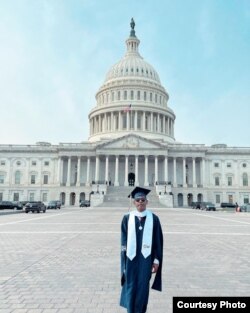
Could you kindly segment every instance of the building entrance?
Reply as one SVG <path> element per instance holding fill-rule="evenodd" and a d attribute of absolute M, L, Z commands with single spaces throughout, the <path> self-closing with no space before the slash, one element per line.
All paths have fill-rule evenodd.
<path fill-rule="evenodd" d="M 131 173 L 128 174 L 128 182 L 129 186 L 134 186 L 135 180 L 135 174 L 131 172 Z"/>

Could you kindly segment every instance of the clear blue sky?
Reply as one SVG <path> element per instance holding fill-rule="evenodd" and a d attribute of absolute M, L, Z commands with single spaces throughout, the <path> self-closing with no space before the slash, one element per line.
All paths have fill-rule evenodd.
<path fill-rule="evenodd" d="M 170 96 L 169 105 L 176 113 L 175 136 L 177 141 L 185 143 L 204 144 L 225 143 L 231 146 L 250 146 L 250 0 L 153 0 L 126 1 L 60 0 L 0 0 L 0 119 L 1 123 L 0 136 L 0 144 L 33 144 L 39 141 L 48 141 L 54 144 L 61 142 L 79 142 L 87 140 L 89 134 L 88 113 L 95 105 L 95 94 L 103 82 L 106 74 L 111 66 L 122 58 L 125 52 L 125 41 L 129 34 L 131 16 L 135 19 L 137 36 L 141 41 L 140 52 L 144 59 L 156 69 L 163 85 Z"/>

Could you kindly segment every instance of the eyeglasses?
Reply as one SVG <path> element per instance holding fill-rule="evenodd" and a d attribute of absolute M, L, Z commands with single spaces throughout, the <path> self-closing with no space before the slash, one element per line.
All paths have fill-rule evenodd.
<path fill-rule="evenodd" d="M 140 198 L 139 199 L 135 199 L 136 202 L 145 202 L 146 200 L 147 199 Z"/>

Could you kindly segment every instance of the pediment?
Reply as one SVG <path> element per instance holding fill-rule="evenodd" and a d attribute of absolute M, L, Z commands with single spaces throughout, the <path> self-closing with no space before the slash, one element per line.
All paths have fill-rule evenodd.
<path fill-rule="evenodd" d="M 155 149 L 159 149 L 164 147 L 159 143 L 152 140 L 141 137 L 137 135 L 134 135 L 130 134 L 110 141 L 99 145 L 98 144 L 97 149 L 101 148 L 102 149 L 150 149 L 148 150 Z"/>

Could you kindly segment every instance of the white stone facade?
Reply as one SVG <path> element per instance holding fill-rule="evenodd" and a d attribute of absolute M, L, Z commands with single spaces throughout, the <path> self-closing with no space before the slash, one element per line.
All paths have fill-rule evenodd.
<path fill-rule="evenodd" d="M 89 141 L 81 143 L 76 143 L 53 145 L 42 142 L 32 145 L 0 145 L 0 200 L 41 200 L 46 202 L 53 199 L 60 199 L 67 205 L 77 205 L 80 199 L 89 199 L 91 193 L 99 193 L 104 196 L 110 186 L 122 186 L 126 187 L 131 185 L 154 186 L 160 201 L 164 204 L 163 192 L 173 194 L 173 206 L 188 206 L 193 201 L 201 200 L 214 202 L 218 206 L 223 202 L 234 202 L 243 203 L 249 202 L 250 192 L 249 188 L 250 166 L 250 148 L 232 148 L 225 145 L 214 145 L 210 147 L 193 144 L 189 145 L 176 142 L 174 136 L 174 128 L 175 114 L 168 106 L 168 95 L 161 83 L 158 75 L 152 66 L 143 60 L 138 51 L 139 42 L 132 28 L 130 36 L 126 41 L 127 51 L 123 59 L 113 66 L 108 73 L 104 83 L 96 94 L 96 107 L 89 113 L 90 132 Z"/>

